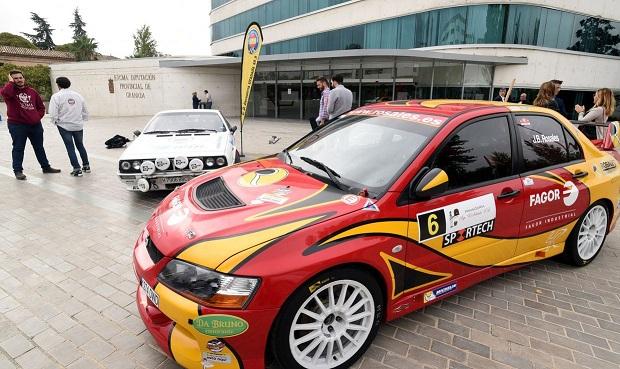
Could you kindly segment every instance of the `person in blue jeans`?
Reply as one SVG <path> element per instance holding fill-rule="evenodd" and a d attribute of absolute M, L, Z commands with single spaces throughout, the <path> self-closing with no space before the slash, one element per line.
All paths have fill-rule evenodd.
<path fill-rule="evenodd" d="M 83 176 L 83 172 L 90 173 L 90 166 L 87 153 L 83 143 L 83 133 L 84 123 L 88 118 L 88 111 L 83 97 L 78 93 L 69 89 L 71 83 L 69 79 L 65 77 L 58 77 L 56 81 L 59 91 L 50 98 L 49 112 L 52 122 L 56 124 L 67 151 L 73 169 L 70 175 L 78 177 Z M 75 152 L 76 147 L 83 162 L 81 168 Z"/>
<path fill-rule="evenodd" d="M 59 169 L 51 167 L 46 155 L 43 143 L 44 137 L 41 119 L 45 114 L 45 107 L 41 98 L 37 91 L 26 84 L 26 80 L 23 74 L 20 70 L 10 70 L 8 77 L 8 81 L 5 86 L 0 89 L 0 94 L 4 99 L 7 106 L 7 127 L 12 139 L 12 165 L 16 180 L 26 180 L 26 176 L 23 172 L 23 166 L 24 153 L 27 141 L 29 140 L 34 150 L 37 159 L 42 169 L 43 173 L 60 173 Z"/>

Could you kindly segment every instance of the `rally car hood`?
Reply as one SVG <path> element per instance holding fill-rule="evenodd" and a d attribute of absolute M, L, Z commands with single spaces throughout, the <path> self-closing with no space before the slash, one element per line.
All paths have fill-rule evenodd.
<path fill-rule="evenodd" d="M 158 207 L 147 227 L 151 239 L 159 251 L 168 257 L 175 257 L 215 269 L 226 260 L 235 256 L 250 253 L 252 248 L 265 245 L 274 240 L 318 223 L 323 223 L 356 211 L 373 209 L 375 200 L 352 194 L 347 194 L 288 165 L 274 157 L 245 163 L 216 171 L 192 180 L 169 195 Z"/>
<path fill-rule="evenodd" d="M 169 158 L 181 155 L 186 156 L 211 156 L 224 155 L 227 143 L 232 136 L 227 132 L 207 132 L 198 134 L 191 133 L 185 134 L 142 134 L 134 140 L 122 154 L 120 160 L 153 159 L 160 157 L 165 157 Z"/>

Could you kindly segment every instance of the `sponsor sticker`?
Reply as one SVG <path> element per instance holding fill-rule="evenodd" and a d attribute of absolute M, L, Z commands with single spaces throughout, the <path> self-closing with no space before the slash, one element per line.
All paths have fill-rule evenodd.
<path fill-rule="evenodd" d="M 615 169 L 617 165 L 615 161 L 611 160 L 605 160 L 607 161 L 602 161 L 600 164 L 603 171 L 607 171 L 610 170 Z"/>
<path fill-rule="evenodd" d="M 159 297 L 158 295 L 150 285 L 142 278 L 141 281 L 141 286 L 143 290 L 144 290 L 147 297 L 156 307 L 159 307 Z"/>
<path fill-rule="evenodd" d="M 207 344 L 207 349 L 212 352 L 214 353 L 218 353 L 222 351 L 225 347 L 225 345 L 221 340 L 217 339 L 212 339 L 214 340 L 210 340 Z"/>
<path fill-rule="evenodd" d="M 529 177 L 525 177 L 523 180 L 524 187 L 525 186 L 530 186 L 534 185 L 534 181 L 533 179 Z"/>
<path fill-rule="evenodd" d="M 518 119 L 518 124 L 522 126 L 529 126 L 531 123 L 528 118 L 522 117 Z"/>
<path fill-rule="evenodd" d="M 292 191 L 288 186 L 286 187 L 284 187 L 274 190 L 272 193 L 276 195 L 283 196 L 289 195 Z"/>
<path fill-rule="evenodd" d="M 206 315 L 198 317 L 192 321 L 192 326 L 199 332 L 209 336 L 222 338 L 236 336 L 242 334 L 249 328 L 249 324 L 244 320 L 235 316 L 220 314 L 214 314 L 212 315 Z"/>
<path fill-rule="evenodd" d="M 369 199 L 367 199 L 363 208 L 362 209 L 362 210 L 378 212 L 381 210 L 379 208 L 373 200 Z"/>
<path fill-rule="evenodd" d="M 427 303 L 432 301 L 440 297 L 456 290 L 457 288 L 457 283 L 454 283 L 429 291 L 424 294 L 424 303 Z"/>
<path fill-rule="evenodd" d="M 284 169 L 280 168 L 267 168 L 249 172 L 245 174 L 239 178 L 238 183 L 240 186 L 247 187 L 258 187 L 265 186 L 277 183 L 281 181 L 287 177 L 289 172 Z"/>
<path fill-rule="evenodd" d="M 394 111 L 390 111 L 374 109 L 357 109 L 346 115 L 380 116 L 383 116 L 393 118 L 400 119 L 432 126 L 437 127 L 446 121 L 447 117 L 435 116 L 406 112 Z"/>
<path fill-rule="evenodd" d="M 452 245 L 483 234 L 490 232 L 494 229 L 494 220 L 490 220 L 473 226 L 471 226 L 461 230 L 444 235 L 442 247 L 447 247 Z"/>
<path fill-rule="evenodd" d="M 348 194 L 343 196 L 342 195 L 341 201 L 342 199 L 342 202 L 348 205 L 354 205 L 358 203 L 360 198 L 359 197 L 359 196 Z"/>
<path fill-rule="evenodd" d="M 558 201 L 562 198 L 564 205 L 568 207 L 573 205 L 577 200 L 579 195 L 579 191 L 577 187 L 574 183 L 570 181 L 566 181 L 563 186 L 563 190 L 557 189 L 553 189 L 546 191 L 530 194 L 529 205 L 531 207 L 539 206 L 544 204 L 553 202 Z"/>
<path fill-rule="evenodd" d="M 227 354 L 223 354 L 203 352 L 202 355 L 202 364 L 203 368 L 212 368 L 218 364 L 231 364 L 232 360 L 231 356 Z"/>
<path fill-rule="evenodd" d="M 274 204 L 282 205 L 288 201 L 288 197 L 279 196 L 275 194 L 266 193 L 261 195 L 256 199 L 263 202 L 275 203 Z"/>
<path fill-rule="evenodd" d="M 444 207 L 431 210 L 417 215 L 420 242 L 442 236 L 495 220 L 496 216 L 496 209 L 494 196 L 492 193 L 449 205 Z"/>

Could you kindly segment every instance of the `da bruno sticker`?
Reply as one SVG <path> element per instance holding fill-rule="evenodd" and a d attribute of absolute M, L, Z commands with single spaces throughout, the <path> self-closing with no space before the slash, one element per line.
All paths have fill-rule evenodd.
<path fill-rule="evenodd" d="M 245 187 L 260 187 L 269 185 L 277 183 L 288 177 L 288 173 L 285 169 L 279 168 L 267 168 L 249 172 L 240 177 L 238 181 L 239 185 Z"/>
<path fill-rule="evenodd" d="M 249 324 L 244 320 L 235 316 L 219 314 L 214 314 L 212 315 L 206 315 L 198 317 L 192 321 L 192 326 L 199 332 L 206 335 L 222 338 L 236 336 L 242 334 L 249 328 Z"/>
<path fill-rule="evenodd" d="M 431 210 L 417 215 L 417 220 L 419 231 L 420 242 L 453 233 L 480 225 L 481 230 L 488 229 L 492 230 L 493 223 L 484 227 L 481 226 L 495 220 L 496 216 L 496 208 L 493 194 L 487 194 L 440 208 Z"/>

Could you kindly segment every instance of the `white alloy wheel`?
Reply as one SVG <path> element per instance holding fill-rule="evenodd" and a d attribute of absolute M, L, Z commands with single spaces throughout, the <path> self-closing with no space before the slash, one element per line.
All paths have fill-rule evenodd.
<path fill-rule="evenodd" d="M 585 216 L 579 228 L 577 239 L 577 249 L 579 256 L 584 260 L 589 260 L 595 256 L 603 244 L 606 233 L 608 221 L 608 217 L 606 209 L 601 205 L 597 205 L 592 207 Z"/>
<path fill-rule="evenodd" d="M 375 301 L 369 289 L 363 284 L 354 280 L 343 279 L 331 282 L 315 290 L 300 306 L 293 320 L 289 333 L 289 347 L 294 360 L 302 367 L 312 369 L 334 368 L 344 363 L 358 353 L 368 338 L 373 328 L 375 316 Z"/>

